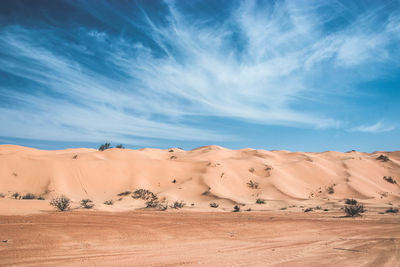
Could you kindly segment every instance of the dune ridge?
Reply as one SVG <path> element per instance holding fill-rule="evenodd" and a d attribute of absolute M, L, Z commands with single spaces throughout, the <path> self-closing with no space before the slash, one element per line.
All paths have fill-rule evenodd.
<path fill-rule="evenodd" d="M 317 203 L 331 203 L 348 198 L 356 198 L 366 203 L 375 204 L 400 201 L 400 186 L 383 180 L 383 176 L 390 176 L 397 181 L 400 176 L 400 151 L 365 153 L 355 151 L 343 153 L 331 151 L 323 152 L 304 152 L 272 151 L 249 149 L 231 150 L 217 146 L 206 146 L 187 151 L 175 148 L 165 150 L 157 149 L 112 149 L 101 151 L 85 148 L 48 151 L 12 145 L 0 145 L 0 192 L 8 198 L 15 192 L 22 194 L 29 193 L 43 196 L 46 200 L 63 193 L 75 201 L 85 198 L 93 199 L 97 209 L 110 210 L 126 210 L 144 207 L 144 203 L 129 197 L 117 196 L 120 192 L 147 189 L 170 202 L 181 199 L 190 207 L 210 210 L 209 203 L 218 201 L 220 208 L 212 210 L 228 210 L 235 204 L 245 205 L 254 209 L 270 209 L 282 207 L 302 201 L 313 201 Z M 266 200 L 266 205 L 254 204 L 258 198 Z M 250 188 L 248 184 L 250 180 L 258 184 L 258 188 Z M 115 204 L 111 207 L 103 204 L 107 200 L 113 200 Z M 376 160 L 381 155 L 388 156 L 388 161 Z M 333 193 L 328 192 L 333 189 Z"/>

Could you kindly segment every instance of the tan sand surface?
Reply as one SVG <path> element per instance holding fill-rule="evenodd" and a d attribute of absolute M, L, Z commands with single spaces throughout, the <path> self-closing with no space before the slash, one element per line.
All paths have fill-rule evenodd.
<path fill-rule="evenodd" d="M 46 151 L 11 145 L 0 145 L 0 265 L 57 266 L 61 265 L 106 266 L 112 265 L 121 266 L 271 266 L 399 266 L 400 213 L 384 213 L 389 208 L 400 208 L 400 151 L 365 153 L 354 151 L 345 153 L 329 151 L 320 153 L 257 150 L 251 149 L 231 150 L 216 146 L 201 147 L 188 152 L 175 148 L 166 150 L 154 149 L 110 149 L 102 152 L 92 149 L 71 149 L 56 151 Z M 159 200 L 171 205 L 175 201 L 182 201 L 187 204 L 180 210 L 170 208 L 166 211 L 146 208 L 146 201 L 132 198 L 132 192 L 139 189 L 147 189 L 157 195 Z M 354 198 L 365 207 L 366 211 L 361 217 L 345 219 L 343 209 L 346 198 Z M 71 211 L 60 213 L 48 204 L 51 199 L 62 194 L 72 199 Z M 78 202 L 87 198 L 93 201 L 94 207 L 90 210 L 83 209 Z M 237 213 L 230 212 L 236 204 L 242 210 Z M 22 199 L 29 193 L 33 193 L 36 199 Z M 391 183 L 384 179 L 385 175 L 395 180 Z M 265 200 L 265 204 L 256 204 L 257 199 Z M 217 208 L 209 207 L 212 202 L 219 204 Z M 378 160 L 381 155 L 387 156 L 387 160 Z M 123 191 L 129 191 L 127 195 L 117 196 Z M 111 199 L 114 205 L 103 204 Z M 308 208 L 312 208 L 312 212 L 303 212 Z M 256 186 L 249 186 L 251 180 Z"/>
<path fill-rule="evenodd" d="M 379 215 L 366 215 L 356 218 L 339 218 L 343 214 L 333 213 L 274 212 L 246 212 L 236 213 L 136 211 L 122 213 L 76 211 L 65 213 L 53 212 L 24 216 L 0 216 L 0 237 L 8 242 L 0 242 L 0 253 L 1 265 L 30 266 L 389 266 L 400 266 L 400 237 L 399 216 L 391 214 Z"/>

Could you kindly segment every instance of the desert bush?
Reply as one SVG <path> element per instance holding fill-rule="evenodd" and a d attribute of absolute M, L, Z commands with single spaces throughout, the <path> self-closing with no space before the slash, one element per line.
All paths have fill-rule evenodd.
<path fill-rule="evenodd" d="M 210 207 L 214 208 L 218 208 L 219 206 L 220 205 L 214 202 L 209 204 L 210 206 Z"/>
<path fill-rule="evenodd" d="M 390 175 L 389 177 L 385 176 L 384 175 L 383 179 L 388 182 L 392 184 L 397 184 L 397 183 Z"/>
<path fill-rule="evenodd" d="M 352 205 L 356 205 L 357 204 L 357 200 L 353 199 L 346 199 L 345 204 Z"/>
<path fill-rule="evenodd" d="M 123 149 L 125 149 L 125 147 L 121 144 L 120 144 L 116 146 L 116 148 Z"/>
<path fill-rule="evenodd" d="M 12 194 L 12 198 L 16 199 L 20 198 L 20 194 L 17 192 L 16 192 Z"/>
<path fill-rule="evenodd" d="M 247 183 L 248 187 L 249 187 L 253 189 L 257 189 L 259 186 L 260 185 L 256 182 L 254 182 L 251 180 Z"/>
<path fill-rule="evenodd" d="M 335 191 L 333 186 L 329 186 L 328 188 L 327 186 L 327 190 L 328 194 L 333 194 Z"/>
<path fill-rule="evenodd" d="M 136 199 L 149 200 L 156 200 L 158 199 L 157 195 L 150 191 L 146 189 L 139 189 L 135 191 L 134 190 L 132 197 L 132 198 Z"/>
<path fill-rule="evenodd" d="M 54 198 L 50 201 L 50 205 L 54 206 L 55 207 L 60 211 L 66 211 L 70 209 L 70 199 L 67 197 L 63 195 Z"/>
<path fill-rule="evenodd" d="M 260 198 L 259 197 L 256 201 L 256 204 L 265 204 L 265 200 Z"/>
<path fill-rule="evenodd" d="M 159 203 L 158 208 L 160 209 L 158 210 L 164 211 L 168 209 L 168 203 Z"/>
<path fill-rule="evenodd" d="M 310 212 L 314 210 L 311 208 L 307 208 L 303 211 L 306 212 Z"/>
<path fill-rule="evenodd" d="M 233 212 L 239 212 L 240 211 L 240 207 L 237 205 L 235 205 L 233 209 Z"/>
<path fill-rule="evenodd" d="M 380 155 L 380 156 L 376 158 L 376 160 L 380 160 L 381 161 L 386 162 L 390 160 L 387 156 L 383 155 Z"/>
<path fill-rule="evenodd" d="M 176 179 L 173 179 L 172 182 L 173 183 L 175 184 L 177 181 Z"/>
<path fill-rule="evenodd" d="M 251 208 L 247 208 L 249 209 L 247 209 L 245 210 L 249 212 L 253 210 Z"/>
<path fill-rule="evenodd" d="M 398 213 L 399 209 L 391 207 L 385 211 L 387 212 L 385 213 Z"/>
<path fill-rule="evenodd" d="M 355 205 L 348 205 L 344 207 L 344 211 L 345 211 L 347 217 L 350 217 L 359 216 L 364 212 L 364 208 L 362 204 L 357 204 Z"/>
<path fill-rule="evenodd" d="M 0 193 L 0 198 L 4 198 L 5 196 L 5 194 L 4 193 Z"/>
<path fill-rule="evenodd" d="M 93 208 L 94 204 L 92 203 L 93 201 L 89 199 L 82 199 L 80 203 L 83 208 L 89 209 Z"/>
<path fill-rule="evenodd" d="M 78 155 L 74 155 L 73 158 L 73 159 L 77 159 L 78 157 Z"/>
<path fill-rule="evenodd" d="M 46 199 L 42 196 L 40 196 L 36 199 L 40 200 L 44 200 Z"/>
<path fill-rule="evenodd" d="M 103 203 L 106 205 L 113 205 L 114 201 L 113 203 L 113 200 L 108 200 Z"/>
<path fill-rule="evenodd" d="M 250 172 L 252 173 L 256 170 L 254 168 L 250 168 L 249 171 Z"/>
<path fill-rule="evenodd" d="M 35 195 L 31 193 L 29 193 L 25 194 L 22 198 L 23 199 L 32 200 L 30 199 L 34 199 L 37 197 Z"/>
<path fill-rule="evenodd" d="M 125 191 L 120 193 L 116 196 L 125 196 L 131 194 L 131 191 Z"/>
<path fill-rule="evenodd" d="M 324 211 L 328 211 L 330 210 L 326 208 L 324 209 L 322 210 Z"/>
<path fill-rule="evenodd" d="M 186 205 L 185 204 L 183 201 L 176 201 L 169 207 L 177 209 L 182 208 Z"/>
<path fill-rule="evenodd" d="M 104 143 L 106 144 L 102 144 L 99 148 L 98 150 L 101 151 L 103 151 L 111 148 L 110 143 Z"/>

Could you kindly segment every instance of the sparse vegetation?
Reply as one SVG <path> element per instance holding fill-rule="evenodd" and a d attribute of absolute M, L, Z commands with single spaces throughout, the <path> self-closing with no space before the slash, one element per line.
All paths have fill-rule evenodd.
<path fill-rule="evenodd" d="M 120 144 L 116 146 L 116 148 L 123 149 L 125 149 L 125 147 L 121 144 Z"/>
<path fill-rule="evenodd" d="M 77 159 L 78 157 L 78 155 L 74 155 L 73 158 L 73 159 Z"/>
<path fill-rule="evenodd" d="M 330 210 L 326 208 L 324 209 L 322 210 L 324 211 L 328 211 Z"/>
<path fill-rule="evenodd" d="M 329 186 L 328 188 L 327 186 L 327 190 L 328 194 L 333 194 L 335 191 L 333 186 Z"/>
<path fill-rule="evenodd" d="M 36 199 L 40 200 L 44 200 L 46 199 L 42 196 L 40 196 Z"/>
<path fill-rule="evenodd" d="M 104 143 L 106 144 L 102 144 L 99 148 L 99 149 L 97 150 L 102 151 L 112 148 L 110 143 Z"/>
<path fill-rule="evenodd" d="M 132 193 L 130 192 L 132 191 L 125 191 L 120 193 L 116 196 L 126 196 Z"/>
<path fill-rule="evenodd" d="M 357 200 L 353 199 L 346 199 L 345 204 L 352 205 L 356 205 L 357 204 Z"/>
<path fill-rule="evenodd" d="M 172 182 L 173 183 L 175 184 L 177 181 L 176 179 L 173 179 Z"/>
<path fill-rule="evenodd" d="M 256 170 L 254 168 L 250 168 L 249 171 L 250 172 L 252 173 Z"/>
<path fill-rule="evenodd" d="M 12 194 L 12 198 L 16 199 L 21 198 L 20 194 L 17 192 L 16 192 Z"/>
<path fill-rule="evenodd" d="M 254 182 L 251 180 L 247 183 L 248 187 L 249 187 L 253 189 L 258 189 L 259 188 L 259 184 L 256 182 Z"/>
<path fill-rule="evenodd" d="M 92 200 L 88 199 L 82 199 L 80 203 L 83 208 L 89 209 L 93 208 L 94 205 Z"/>
<path fill-rule="evenodd" d="M 348 205 L 344 207 L 344 211 L 345 211 L 347 217 L 351 217 L 360 216 L 362 215 L 360 214 L 364 212 L 364 208 L 362 204 L 356 204 L 354 205 Z"/>
<path fill-rule="evenodd" d="M 103 203 L 106 205 L 113 205 L 114 204 L 113 200 L 108 200 Z"/>
<path fill-rule="evenodd" d="M 139 189 L 135 191 L 134 190 L 132 197 L 132 198 L 136 199 L 149 200 L 157 200 L 157 195 L 150 191 L 146 189 Z"/>
<path fill-rule="evenodd" d="M 392 184 L 397 184 L 397 181 L 395 180 L 390 176 L 386 177 L 388 176 L 384 176 L 383 179 L 388 182 Z"/>
<path fill-rule="evenodd" d="M 22 199 L 31 200 L 36 198 L 36 196 L 35 195 L 31 193 L 29 193 L 25 194 L 22 198 Z"/>
<path fill-rule="evenodd" d="M 245 210 L 249 212 L 253 210 L 251 208 L 247 208 L 249 209 L 247 209 Z"/>
<path fill-rule="evenodd" d="M 237 205 L 235 205 L 233 209 L 233 212 L 239 212 L 240 211 L 240 207 Z"/>
<path fill-rule="evenodd" d="M 380 160 L 381 161 L 386 162 L 390 160 L 389 157 L 388 157 L 384 155 L 381 155 L 377 157 L 376 160 Z"/>
<path fill-rule="evenodd" d="M 214 202 L 209 204 L 210 206 L 210 207 L 214 208 L 218 208 L 219 206 L 220 205 Z"/>
<path fill-rule="evenodd" d="M 4 198 L 5 196 L 5 194 L 4 193 L 0 193 L 0 198 Z"/>
<path fill-rule="evenodd" d="M 256 201 L 256 204 L 265 204 L 265 200 L 260 198 L 259 197 Z"/>
<path fill-rule="evenodd" d="M 391 207 L 385 211 L 387 212 L 385 213 L 398 213 L 399 211 L 399 209 Z"/>
<path fill-rule="evenodd" d="M 67 197 L 63 195 L 60 196 L 55 198 L 54 198 L 50 201 L 50 205 L 51 205 L 55 207 L 60 211 L 66 211 L 70 209 L 70 199 Z"/>
<path fill-rule="evenodd" d="M 178 157 L 174 156 L 171 156 L 170 159 L 176 159 Z"/>
<path fill-rule="evenodd" d="M 176 201 L 169 207 L 177 209 L 182 208 L 186 205 L 185 204 L 183 201 Z"/>
<path fill-rule="evenodd" d="M 303 211 L 306 212 L 310 212 L 314 210 L 311 208 L 307 208 Z"/>

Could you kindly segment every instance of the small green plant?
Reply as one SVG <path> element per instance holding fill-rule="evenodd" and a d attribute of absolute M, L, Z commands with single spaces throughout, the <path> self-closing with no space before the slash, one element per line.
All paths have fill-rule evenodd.
<path fill-rule="evenodd" d="M 399 211 L 399 209 L 391 207 L 385 211 L 387 212 L 385 213 L 398 213 Z"/>
<path fill-rule="evenodd" d="M 396 180 L 394 180 L 390 175 L 389 177 L 385 176 L 384 175 L 383 179 L 388 182 L 392 184 L 397 184 Z"/>
<path fill-rule="evenodd" d="M 247 183 L 248 187 L 249 187 L 253 189 L 258 189 L 259 185 L 257 182 L 254 182 L 251 180 Z"/>
<path fill-rule="evenodd" d="M 120 144 L 116 146 L 116 148 L 123 149 L 125 149 L 125 147 L 121 144 Z"/>
<path fill-rule="evenodd" d="M 357 204 L 357 200 L 353 199 L 346 199 L 345 204 L 352 205 L 356 205 Z"/>
<path fill-rule="evenodd" d="M 214 202 L 209 204 L 210 206 L 210 207 L 214 208 L 218 208 L 219 206 L 220 205 Z"/>
<path fill-rule="evenodd" d="M 328 188 L 327 186 L 327 190 L 328 194 L 333 194 L 335 191 L 333 186 L 329 186 Z"/>
<path fill-rule="evenodd" d="M 126 196 L 132 193 L 130 192 L 132 191 L 125 191 L 120 193 L 116 196 Z"/>
<path fill-rule="evenodd" d="M 360 216 L 362 215 L 360 214 L 364 212 L 364 208 L 362 204 L 357 204 L 355 205 L 348 205 L 344 207 L 344 211 L 345 211 L 347 217 L 351 217 Z"/>
<path fill-rule="evenodd" d="M 233 209 L 233 212 L 239 212 L 240 211 L 240 207 L 237 205 L 235 205 Z"/>
<path fill-rule="evenodd" d="M 260 198 L 259 197 L 256 201 L 256 204 L 265 204 L 265 200 Z"/>
<path fill-rule="evenodd" d="M 54 198 L 50 201 L 50 205 L 54 206 L 56 208 L 60 211 L 66 211 L 70 209 L 70 199 L 67 197 L 63 195 L 60 196 L 55 198 Z"/>
<path fill-rule="evenodd" d="M 380 156 L 376 158 L 376 160 L 380 160 L 381 161 L 386 162 L 390 160 L 389 157 L 388 157 L 384 155 L 380 155 Z"/>
<path fill-rule="evenodd" d="M 113 203 L 113 200 L 108 200 L 103 203 L 106 205 L 113 205 L 114 201 Z"/>
<path fill-rule="evenodd" d="M 94 208 L 93 207 L 94 205 L 92 200 L 88 199 L 82 199 L 80 203 L 81 205 L 81 207 L 88 209 Z"/>
<path fill-rule="evenodd" d="M 176 201 L 169 207 L 177 209 L 182 208 L 186 205 L 185 204 L 183 201 Z"/>
<path fill-rule="evenodd" d="M 132 198 L 136 199 L 149 200 L 156 200 L 158 199 L 157 195 L 150 191 L 146 189 L 139 189 L 135 191 L 134 190 L 132 197 Z"/>
<path fill-rule="evenodd" d="M 35 195 L 31 193 L 29 193 L 25 194 L 22 198 L 22 199 L 31 200 L 36 198 L 36 196 Z"/>
<path fill-rule="evenodd" d="M 110 143 L 104 143 L 106 144 L 102 144 L 99 148 L 98 150 L 101 151 L 103 151 L 111 148 Z"/>

